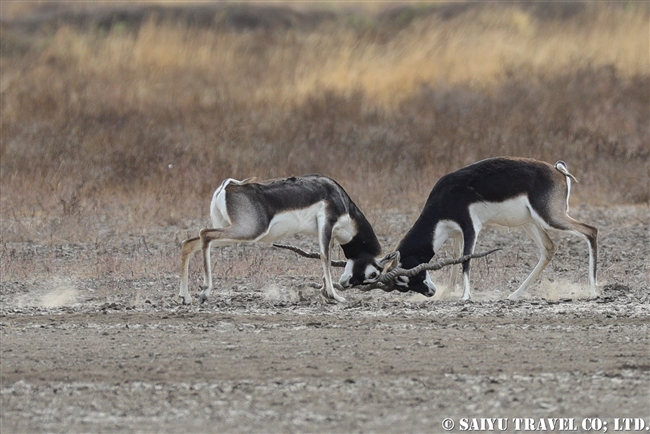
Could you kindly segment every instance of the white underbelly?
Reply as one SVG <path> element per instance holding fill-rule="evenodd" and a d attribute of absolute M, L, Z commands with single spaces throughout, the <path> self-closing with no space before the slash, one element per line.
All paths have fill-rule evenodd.
<path fill-rule="evenodd" d="M 495 224 L 510 227 L 520 226 L 529 223 L 534 219 L 530 212 L 532 208 L 526 195 L 522 195 L 515 198 L 507 200 L 503 202 L 477 202 L 469 206 L 470 215 L 475 225 L 481 227 L 486 224 Z"/>
<path fill-rule="evenodd" d="M 285 237 L 301 233 L 302 234 L 315 235 L 318 231 L 318 215 L 322 210 L 324 205 L 319 202 L 307 208 L 282 212 L 275 215 L 270 222 L 267 232 L 260 237 L 257 241 L 270 242 L 278 240 Z"/>

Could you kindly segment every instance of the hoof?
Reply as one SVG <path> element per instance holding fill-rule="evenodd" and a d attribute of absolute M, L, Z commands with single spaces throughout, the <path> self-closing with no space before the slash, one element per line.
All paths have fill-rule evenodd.
<path fill-rule="evenodd" d="M 327 293 L 325 289 L 321 289 L 321 295 L 325 300 L 326 302 L 331 304 L 342 303 L 346 303 L 346 299 L 345 298 L 338 295 L 331 296 Z"/>
<path fill-rule="evenodd" d="M 595 289 L 591 289 L 589 294 L 588 299 L 594 300 L 595 299 L 601 298 L 603 295 L 602 291 L 598 290 L 594 288 Z"/>
<path fill-rule="evenodd" d="M 191 303 L 191 297 L 184 297 L 180 296 L 182 306 L 183 305 L 190 305 Z"/>
<path fill-rule="evenodd" d="M 202 291 L 201 291 L 199 299 L 201 304 L 205 303 L 208 299 L 209 290 L 207 286 L 203 286 L 203 285 L 200 287 Z"/>

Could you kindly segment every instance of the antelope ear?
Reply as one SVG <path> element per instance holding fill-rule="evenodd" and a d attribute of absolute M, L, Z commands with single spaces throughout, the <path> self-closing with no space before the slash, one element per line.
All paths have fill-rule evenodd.
<path fill-rule="evenodd" d="M 399 265 L 400 261 L 400 251 L 395 251 L 388 254 L 383 258 L 379 260 L 379 264 L 382 268 L 382 273 L 385 273 L 395 268 Z"/>

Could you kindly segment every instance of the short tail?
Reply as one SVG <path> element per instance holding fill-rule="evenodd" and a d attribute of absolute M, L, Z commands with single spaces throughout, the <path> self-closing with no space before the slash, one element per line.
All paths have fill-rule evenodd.
<path fill-rule="evenodd" d="M 561 160 L 560 160 L 556 162 L 554 167 L 560 172 L 566 176 L 572 179 L 578 184 L 578 180 L 568 171 L 568 168 L 565 162 Z"/>
<path fill-rule="evenodd" d="M 568 215 L 569 209 L 569 199 L 571 192 L 571 182 L 572 178 L 577 184 L 578 181 L 568 170 L 567 166 L 565 162 L 561 160 L 556 162 L 555 167 L 561 174 L 565 175 L 567 184 L 566 201 L 566 211 Z"/>

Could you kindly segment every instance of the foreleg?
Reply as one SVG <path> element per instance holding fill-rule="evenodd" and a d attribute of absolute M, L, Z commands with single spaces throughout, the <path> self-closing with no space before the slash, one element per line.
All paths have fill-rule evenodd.
<path fill-rule="evenodd" d="M 345 298 L 337 294 L 337 293 L 333 285 L 331 271 L 331 264 L 330 260 L 332 247 L 332 224 L 324 218 L 319 218 L 318 224 L 319 234 L 319 249 L 324 275 L 324 288 L 326 292 L 327 298 L 335 300 L 338 302 L 346 302 Z"/>
<path fill-rule="evenodd" d="M 458 233 L 452 238 L 453 248 L 453 258 L 459 258 L 462 256 L 463 240 L 462 233 Z M 450 291 L 456 287 L 459 274 L 461 270 L 461 264 L 455 264 L 451 266 L 451 272 L 449 284 L 447 289 Z"/>
<path fill-rule="evenodd" d="M 463 231 L 463 256 L 472 254 L 474 251 L 474 249 L 478 232 L 473 228 L 468 228 Z M 471 300 L 470 285 L 470 260 L 466 260 L 462 265 L 463 281 L 464 292 L 463 293 L 462 300 Z"/>

